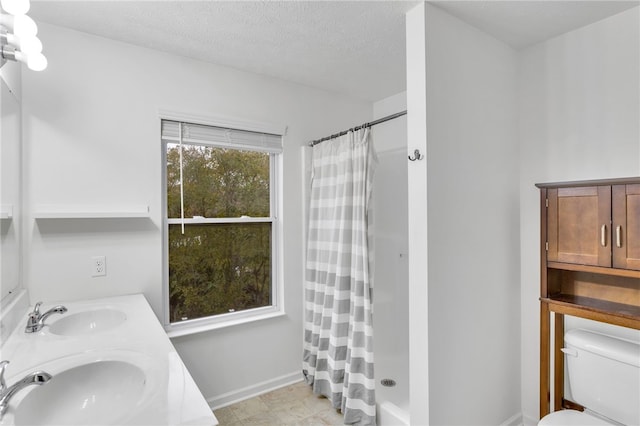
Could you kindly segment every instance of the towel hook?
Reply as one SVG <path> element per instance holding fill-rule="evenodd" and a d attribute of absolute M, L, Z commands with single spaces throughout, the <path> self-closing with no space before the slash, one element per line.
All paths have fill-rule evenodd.
<path fill-rule="evenodd" d="M 416 149 L 415 148 L 413 158 L 412 156 L 408 156 L 408 159 L 411 161 L 421 160 L 424 158 L 422 154 L 421 155 L 419 149 Z"/>

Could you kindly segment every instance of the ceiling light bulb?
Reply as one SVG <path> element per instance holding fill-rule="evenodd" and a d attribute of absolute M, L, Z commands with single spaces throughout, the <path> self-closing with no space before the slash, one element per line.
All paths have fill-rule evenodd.
<path fill-rule="evenodd" d="M 29 0 L 1 0 L 0 4 L 3 10 L 13 15 L 23 15 L 27 13 L 30 8 L 30 4 Z"/>
<path fill-rule="evenodd" d="M 26 15 L 19 15 L 14 17 L 13 31 L 15 35 L 19 37 L 23 37 L 36 36 L 38 29 L 36 24 L 33 19 Z"/>
<path fill-rule="evenodd" d="M 19 15 L 15 16 L 3 14 L 0 14 L 0 23 L 1 25 L 9 28 L 15 36 L 19 37 L 23 37 L 36 36 L 38 30 L 35 22 L 29 16 L 25 15 Z"/>
<path fill-rule="evenodd" d="M 41 53 L 43 48 L 42 42 L 35 36 L 30 37 L 20 37 L 18 45 L 20 50 L 26 54 L 29 55 Z"/>
<path fill-rule="evenodd" d="M 13 54 L 16 60 L 26 64 L 28 68 L 34 71 L 40 71 L 44 70 L 47 66 L 48 62 L 45 56 L 41 53 L 36 53 L 27 55 L 23 52 L 19 51 L 15 51 Z"/>
<path fill-rule="evenodd" d="M 41 53 L 37 53 L 35 54 L 27 55 L 27 67 L 34 71 L 41 71 L 47 68 L 48 62 L 45 56 Z"/>

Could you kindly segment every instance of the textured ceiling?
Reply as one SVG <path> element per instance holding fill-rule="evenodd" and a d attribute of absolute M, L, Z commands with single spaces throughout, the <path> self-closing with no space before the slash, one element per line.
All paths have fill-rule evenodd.
<path fill-rule="evenodd" d="M 36 20 L 138 45 L 248 71 L 263 74 L 368 100 L 378 100 L 405 90 L 405 15 L 417 2 L 393 1 L 373 2 L 351 1 L 330 2 L 326 1 L 241 1 L 231 2 L 209 1 L 32 1 L 31 16 Z"/>
<path fill-rule="evenodd" d="M 35 20 L 150 48 L 266 75 L 371 101 L 379 100 L 406 89 L 405 50 L 405 13 L 419 1 L 191 1 L 121 1 L 33 0 L 30 14 Z M 445 1 L 433 2 L 439 7 L 516 48 L 530 45 L 607 17 L 639 4 L 638 0 L 628 1 L 477 1 Z"/>
<path fill-rule="evenodd" d="M 600 20 L 636 6 L 640 5 L 640 1 L 635 0 L 617 1 L 548 1 L 437 1 L 431 2 L 451 14 L 518 49 L 524 48 Z"/>

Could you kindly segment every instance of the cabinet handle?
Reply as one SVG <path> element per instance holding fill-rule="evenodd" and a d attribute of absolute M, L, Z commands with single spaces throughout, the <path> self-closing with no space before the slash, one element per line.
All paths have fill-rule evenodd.
<path fill-rule="evenodd" d="M 606 247 L 607 245 L 606 232 L 606 228 L 607 230 L 606 224 L 603 224 L 601 227 L 601 243 L 602 247 Z"/>
<path fill-rule="evenodd" d="M 622 228 L 621 226 L 617 226 L 616 229 L 616 246 L 619 248 L 623 247 L 622 246 L 622 236 L 621 234 Z"/>

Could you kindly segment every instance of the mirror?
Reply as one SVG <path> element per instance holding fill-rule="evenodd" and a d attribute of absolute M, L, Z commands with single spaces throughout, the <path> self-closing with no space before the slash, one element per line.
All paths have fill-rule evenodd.
<path fill-rule="evenodd" d="M 21 279 L 21 259 L 20 252 L 21 242 L 20 238 L 21 218 L 21 111 L 19 98 L 12 92 L 4 79 L 0 78 L 1 91 L 0 96 L 0 212 L 0 302 L 4 301 L 7 297 L 20 287 Z"/>

